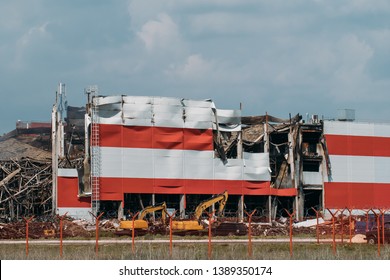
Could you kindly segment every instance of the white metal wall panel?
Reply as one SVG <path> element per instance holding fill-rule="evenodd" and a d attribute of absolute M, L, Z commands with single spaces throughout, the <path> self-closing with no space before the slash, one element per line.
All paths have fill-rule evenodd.
<path fill-rule="evenodd" d="M 66 214 L 67 215 L 73 217 L 71 218 L 80 219 L 90 221 L 94 220 L 89 212 L 91 211 L 91 208 L 85 208 L 67 207 L 59 207 L 58 210 L 58 214 L 61 216 Z"/>
<path fill-rule="evenodd" d="M 123 117 L 125 118 L 138 119 L 146 119 L 150 121 L 152 118 L 152 105 L 150 104 L 138 104 L 124 103 L 123 106 Z"/>
<path fill-rule="evenodd" d="M 153 100 L 153 104 L 156 105 L 162 105 L 170 107 L 173 106 L 178 106 L 182 107 L 182 104 L 181 99 L 177 98 L 167 97 L 154 97 Z"/>
<path fill-rule="evenodd" d="M 110 97 L 99 97 L 94 99 L 95 104 L 99 104 L 98 111 L 99 117 L 99 123 L 104 124 L 121 124 L 129 126 L 152 126 L 208 129 L 212 128 L 212 122 L 215 118 L 211 108 L 214 104 L 210 101 L 197 101 L 183 100 L 176 98 L 154 97 L 130 96 L 114 96 Z M 185 120 L 183 119 L 184 114 Z"/>
<path fill-rule="evenodd" d="M 153 97 L 149 96 L 123 96 L 121 97 L 124 103 L 133 104 L 152 104 L 153 102 Z"/>
<path fill-rule="evenodd" d="M 184 159 L 184 164 L 185 168 L 184 173 L 184 178 L 209 179 L 214 177 L 214 151 L 205 151 L 201 152 L 197 151 L 185 150 L 184 153 L 185 158 Z"/>
<path fill-rule="evenodd" d="M 270 181 L 271 175 L 269 169 L 269 153 L 249 153 L 243 152 L 243 161 L 244 169 L 243 167 L 244 177 L 245 180 L 254 181 Z"/>
<path fill-rule="evenodd" d="M 121 148 L 102 147 L 100 151 L 101 163 L 101 177 L 128 178 L 161 178 L 184 179 L 209 179 L 238 180 L 265 181 L 270 181 L 270 176 L 265 155 L 259 154 L 259 160 L 246 160 L 246 167 L 243 167 L 243 161 L 240 159 L 231 159 L 225 164 L 218 158 L 213 158 L 214 151 L 165 150 L 163 149 L 143 149 Z"/>
<path fill-rule="evenodd" d="M 183 156 L 183 150 L 172 150 L 154 149 L 154 172 L 155 178 L 184 178 L 183 173 L 184 167 Z"/>
<path fill-rule="evenodd" d="M 269 158 L 269 153 L 249 153 L 243 152 L 244 175 L 244 179 L 251 181 L 251 180 L 258 181 L 271 181 L 271 175 L 269 165 L 270 167 Z"/>
<path fill-rule="evenodd" d="M 373 136 L 386 137 L 390 137 L 390 124 L 365 123 L 357 122 L 352 122 L 330 121 L 324 121 L 324 134 L 339 135 L 365 136 Z"/>
<path fill-rule="evenodd" d="M 154 122 L 155 126 L 168 127 L 178 127 L 180 128 L 184 126 L 183 113 L 183 109 L 181 106 L 175 105 L 154 105 L 153 111 L 154 115 Z"/>
<path fill-rule="evenodd" d="M 241 111 L 239 110 L 232 110 L 218 109 L 216 110 L 218 123 L 229 124 L 241 124 Z"/>
<path fill-rule="evenodd" d="M 304 171 L 302 176 L 303 178 L 303 184 L 306 185 L 323 185 L 322 179 L 323 180 L 321 172 L 310 172 Z"/>
<path fill-rule="evenodd" d="M 332 182 L 345 182 L 368 183 L 390 183 L 390 158 L 384 157 L 351 156 L 346 156 L 330 155 L 330 159 L 332 166 Z"/>
<path fill-rule="evenodd" d="M 207 108 L 187 107 L 186 106 L 185 111 L 186 122 L 201 121 L 207 121 L 211 123 L 214 119 L 214 116 L 211 109 Z"/>
<path fill-rule="evenodd" d="M 192 179 L 213 179 L 213 151 L 191 151 L 175 150 L 153 149 L 143 149 L 121 148 L 102 147 L 100 153 L 102 163 L 101 168 L 101 177 L 130 178 L 164 178 L 181 179 L 185 178 Z M 188 171 L 184 177 L 184 170 Z M 186 159 L 183 159 L 185 153 Z"/>
<path fill-rule="evenodd" d="M 210 100 L 193 100 L 183 99 L 182 102 L 183 103 L 185 107 L 191 107 L 204 108 L 208 108 L 210 109 L 214 107 L 214 103 Z"/>
<path fill-rule="evenodd" d="M 185 107 L 185 113 L 184 111 L 185 119 L 184 127 L 187 128 L 209 129 L 213 128 L 212 127 L 212 120 L 214 117 L 211 109 L 209 108 L 187 107 Z"/>
<path fill-rule="evenodd" d="M 78 177 L 78 174 L 77 169 L 73 169 L 59 168 L 58 171 L 58 177 Z"/>
<path fill-rule="evenodd" d="M 101 147 L 100 150 L 100 158 L 101 162 L 100 167 L 100 176 L 103 177 L 114 177 L 119 178 L 123 176 L 124 176 L 123 171 L 122 163 L 122 159 L 125 158 L 125 157 L 123 153 L 123 149 L 119 148 L 105 148 Z M 91 148 L 96 149 L 96 146 Z"/>
<path fill-rule="evenodd" d="M 376 123 L 374 125 L 374 134 L 375 136 L 386 137 L 390 137 L 390 124 L 386 123 L 388 124 L 382 123 L 384 124 Z"/>
<path fill-rule="evenodd" d="M 135 119 L 125 118 L 123 121 L 123 125 L 126 126 L 152 126 L 152 124 L 151 119 Z"/>
<path fill-rule="evenodd" d="M 243 178 L 242 160 L 238 159 L 229 159 L 227 163 L 225 165 L 221 160 L 217 158 L 215 159 L 214 160 L 214 178 L 217 180 L 242 180 Z"/>
<path fill-rule="evenodd" d="M 96 107 L 96 105 L 102 106 L 100 105 L 111 104 L 118 103 L 122 103 L 122 96 L 109 96 L 105 97 L 96 97 L 93 99 L 93 103 Z"/>
<path fill-rule="evenodd" d="M 121 164 L 122 164 L 122 177 L 127 178 L 154 178 L 155 174 L 154 173 L 154 149 L 137 149 L 117 148 L 122 152 L 123 156 Z M 103 148 L 106 149 L 111 149 L 109 148 Z M 101 153 L 103 154 L 104 149 Z"/>

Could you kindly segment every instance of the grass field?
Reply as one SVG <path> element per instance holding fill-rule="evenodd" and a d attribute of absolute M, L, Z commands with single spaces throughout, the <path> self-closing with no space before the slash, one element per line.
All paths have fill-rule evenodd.
<path fill-rule="evenodd" d="M 95 245 L 64 245 L 62 258 L 59 257 L 59 245 L 46 245 L 30 244 L 29 249 L 29 255 L 26 256 L 25 245 L 21 244 L 13 245 L 0 244 L 0 259 L 5 260 L 23 260 L 27 259 L 36 260 L 58 260 L 62 259 L 75 260 L 93 260 L 98 259 L 121 260 L 129 260 L 133 259 L 144 260 L 163 260 L 167 259 L 188 260 L 201 260 L 208 259 L 208 244 L 174 244 L 171 257 L 169 250 L 169 244 L 148 244 L 136 244 L 135 249 L 135 253 L 133 254 L 131 244 L 107 244 L 99 245 L 99 251 L 97 257 L 95 253 Z M 390 245 L 381 246 L 381 256 L 378 256 L 377 245 L 359 244 L 338 244 L 336 254 L 333 253 L 332 244 L 293 244 L 293 257 L 290 256 L 289 244 L 262 244 L 253 244 L 253 258 L 248 257 L 248 248 L 246 244 L 212 244 L 212 259 L 223 260 L 243 260 L 248 259 L 271 260 L 376 260 L 386 260 L 390 259 Z"/>

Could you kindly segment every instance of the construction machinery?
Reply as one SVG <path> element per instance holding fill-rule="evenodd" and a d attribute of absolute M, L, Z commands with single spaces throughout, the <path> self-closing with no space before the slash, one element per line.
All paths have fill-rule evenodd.
<path fill-rule="evenodd" d="M 157 205 L 153 205 L 146 207 L 139 213 L 138 218 L 139 219 L 131 220 L 124 220 L 120 221 L 119 228 L 117 232 L 118 235 L 127 234 L 132 231 L 133 227 L 133 223 L 134 225 L 134 229 L 138 235 L 142 234 L 146 234 L 148 232 L 149 226 L 148 221 L 145 220 L 146 216 L 153 213 L 157 211 L 162 211 L 161 217 L 162 221 L 162 224 L 165 225 L 166 221 L 167 209 L 166 204 L 167 203 L 163 202 L 162 203 Z"/>
<path fill-rule="evenodd" d="M 219 203 L 218 211 L 216 216 L 221 216 L 225 207 L 228 197 L 228 193 L 229 192 L 225 191 L 222 193 L 214 196 L 202 202 L 196 207 L 194 215 L 194 219 L 190 220 L 176 220 L 172 221 L 172 231 L 181 231 L 183 232 L 188 231 L 199 231 L 205 228 L 202 223 L 201 218 L 203 211 L 210 207 L 215 203 Z"/>

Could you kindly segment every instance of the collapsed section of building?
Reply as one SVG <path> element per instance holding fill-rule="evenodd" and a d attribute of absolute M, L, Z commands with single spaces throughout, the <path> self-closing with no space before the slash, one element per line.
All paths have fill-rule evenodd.
<path fill-rule="evenodd" d="M 315 116 L 305 122 L 299 114 L 285 119 L 280 119 L 269 115 L 248 117 L 242 116 L 240 110 L 219 110 L 212 100 L 192 100 L 176 98 L 140 96 L 96 96 L 90 94 L 84 123 L 85 131 L 85 160 L 82 168 L 60 168 L 56 171 L 53 206 L 59 214 L 67 213 L 72 216 L 90 219 L 90 212 L 96 214 L 101 211 L 114 212 L 120 218 L 129 211 L 134 213 L 146 206 L 164 202 L 182 218 L 188 217 L 199 202 L 206 197 L 227 191 L 229 198 L 225 211 L 242 220 L 245 210 L 256 209 L 269 221 L 286 214 L 286 210 L 295 213 L 298 221 L 313 215 L 315 210 L 332 209 L 355 209 L 390 208 L 390 166 L 388 149 L 390 138 L 390 124 L 357 123 L 352 120 L 324 121 Z M 54 145 L 60 145 L 61 141 L 53 140 Z M 78 137 L 84 133 L 79 130 Z"/>

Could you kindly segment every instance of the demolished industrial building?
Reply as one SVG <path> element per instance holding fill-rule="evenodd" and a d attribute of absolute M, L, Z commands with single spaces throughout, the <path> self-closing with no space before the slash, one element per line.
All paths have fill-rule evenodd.
<path fill-rule="evenodd" d="M 194 100 L 166 97 L 138 96 L 98 96 L 95 91 L 89 92 L 84 125 L 85 129 L 85 154 L 82 168 L 59 168 L 56 177 L 53 208 L 60 214 L 66 213 L 79 218 L 90 218 L 92 213 L 115 211 L 120 218 L 130 211 L 134 213 L 148 205 L 164 202 L 183 219 L 188 218 L 198 203 L 206 197 L 228 190 L 229 198 L 225 211 L 241 221 L 245 210 L 257 209 L 269 222 L 279 216 L 285 216 L 285 210 L 295 212 L 296 220 L 302 220 L 306 217 L 315 215 L 314 210 L 335 209 L 377 209 L 390 207 L 390 189 L 388 141 L 390 141 L 390 124 L 356 122 L 348 109 L 344 113 L 345 117 L 334 120 L 324 120 L 315 115 L 304 121 L 299 114 L 282 119 L 269 115 L 245 117 L 240 110 L 218 109 L 212 100 Z M 69 145 L 72 141 L 67 139 L 53 142 Z M 57 151 L 70 149 L 65 147 L 57 147 Z M 55 131 L 59 131 L 57 118 Z"/>
<path fill-rule="evenodd" d="M 390 164 L 389 160 L 390 124 L 359 122 L 354 119 L 354 112 L 350 110 L 341 110 L 342 116 L 333 120 L 324 120 L 315 115 L 304 119 L 299 114 L 282 119 L 268 114 L 261 116 L 242 116 L 242 110 L 219 109 L 212 100 L 195 100 L 166 97 L 138 96 L 99 96 L 94 89 L 88 89 L 86 107 L 63 107 L 58 97 L 53 109 L 51 128 L 44 124 L 17 123 L 17 130 L 0 138 L 1 155 L 0 170 L 0 216 L 9 219 L 16 219 L 23 215 L 66 214 L 75 218 L 91 219 L 92 215 L 102 212 L 121 218 L 130 212 L 135 213 L 149 205 L 165 202 L 171 214 L 175 211 L 178 219 L 189 218 L 200 201 L 212 195 L 227 191 L 229 195 L 224 214 L 239 220 L 243 219 L 245 211 L 257 209 L 257 214 L 269 222 L 293 212 L 297 221 L 314 216 L 316 210 L 335 209 L 361 210 L 368 209 L 388 209 L 390 205 Z M 35 148 L 23 141 L 29 133 L 34 136 Z M 45 148 L 37 149 L 44 142 Z M 59 95 L 64 88 L 60 84 Z"/>

